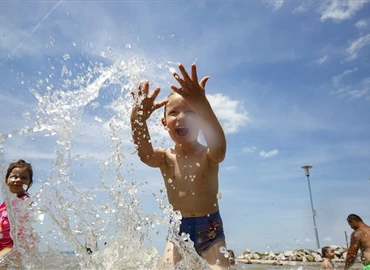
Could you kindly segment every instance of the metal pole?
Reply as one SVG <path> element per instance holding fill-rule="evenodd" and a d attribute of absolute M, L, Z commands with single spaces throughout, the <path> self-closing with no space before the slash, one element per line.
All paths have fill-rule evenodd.
<path fill-rule="evenodd" d="M 306 173 L 308 183 L 309 191 L 311 206 L 313 220 L 314 226 L 315 235 L 316 239 L 317 249 L 320 249 L 320 245 L 319 240 L 318 231 L 315 218 L 316 214 L 316 212 L 314 209 L 312 195 L 311 189 L 309 175 L 310 177 L 309 169 L 313 167 L 309 165 L 305 165 L 305 166 L 300 167 L 305 170 L 305 175 Z"/>
<path fill-rule="evenodd" d="M 308 182 L 309 190 L 311 205 L 312 212 L 314 227 L 315 232 L 317 247 L 317 249 L 320 249 L 320 245 L 319 240 L 318 231 L 315 218 L 316 214 L 316 211 L 314 209 L 312 196 L 309 177 L 308 175 L 307 178 Z"/>

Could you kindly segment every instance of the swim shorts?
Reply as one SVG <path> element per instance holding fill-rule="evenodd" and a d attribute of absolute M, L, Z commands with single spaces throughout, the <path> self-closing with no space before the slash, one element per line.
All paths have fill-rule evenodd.
<path fill-rule="evenodd" d="M 364 265 L 362 269 L 363 270 L 370 270 L 370 264 L 366 264 L 368 265 Z"/>
<path fill-rule="evenodd" d="M 194 242 L 195 248 L 199 256 L 203 252 L 210 248 L 211 246 L 220 241 L 225 241 L 225 237 L 223 229 L 223 225 L 221 217 L 219 211 L 215 212 L 215 213 L 200 217 L 183 217 L 181 220 L 180 230 L 179 234 L 186 233 L 190 235 L 190 239 Z"/>

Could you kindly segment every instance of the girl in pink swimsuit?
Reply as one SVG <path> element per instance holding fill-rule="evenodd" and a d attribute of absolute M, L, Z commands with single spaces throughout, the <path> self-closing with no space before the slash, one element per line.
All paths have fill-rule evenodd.
<path fill-rule="evenodd" d="M 19 160 L 12 163 L 8 167 L 5 179 L 5 183 L 8 185 L 10 192 L 16 194 L 19 199 L 25 200 L 29 199 L 28 190 L 33 184 L 33 172 L 31 164 L 28 163 L 23 160 Z M 6 205 L 4 201 L 0 206 L 0 258 L 4 256 L 13 246 L 13 240 L 10 234 L 10 225 Z M 19 230 L 18 235 L 22 234 Z"/>

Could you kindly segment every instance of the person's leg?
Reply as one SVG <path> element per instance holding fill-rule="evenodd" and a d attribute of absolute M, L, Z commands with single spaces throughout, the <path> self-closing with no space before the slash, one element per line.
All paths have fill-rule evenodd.
<path fill-rule="evenodd" d="M 163 253 L 162 261 L 167 265 L 175 266 L 181 259 L 181 256 L 178 251 L 174 244 L 168 241 L 165 248 L 164 255 Z"/>
<path fill-rule="evenodd" d="M 227 253 L 226 245 L 225 241 L 218 241 L 205 251 L 202 253 L 202 257 L 206 260 L 211 269 L 216 270 L 220 269 L 224 270 L 226 269 L 230 269 L 229 260 L 224 255 L 224 253 L 221 253 L 220 250 L 221 247 L 225 247 L 224 248 Z"/>

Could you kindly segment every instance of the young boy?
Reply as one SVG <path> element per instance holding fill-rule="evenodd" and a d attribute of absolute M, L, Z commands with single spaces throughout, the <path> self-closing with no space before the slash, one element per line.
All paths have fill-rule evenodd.
<path fill-rule="evenodd" d="M 334 264 L 333 266 L 332 260 L 334 257 L 334 253 L 332 249 L 329 247 L 327 246 L 322 248 L 322 256 L 324 260 L 322 264 L 322 269 L 334 269 Z"/>
<path fill-rule="evenodd" d="M 161 89 L 157 88 L 149 95 L 149 83 L 147 82 L 139 87 L 138 96 L 133 95 L 138 101 L 132 110 L 131 121 L 133 138 L 141 161 L 151 167 L 160 168 L 165 184 L 169 201 L 175 211 L 180 211 L 182 216 L 180 228 L 180 233 L 187 233 L 194 243 L 196 251 L 204 258 L 212 269 L 229 269 L 229 261 L 221 251 L 227 252 L 221 217 L 220 216 L 217 196 L 218 192 L 218 177 L 219 163 L 224 160 L 226 149 L 226 140 L 223 130 L 206 97 L 204 88 L 209 77 L 204 77 L 198 83 L 196 64 L 192 65 L 191 78 L 181 63 L 179 67 L 182 77 L 175 72 L 173 75 L 181 87 L 170 85 L 174 92 L 169 95 L 167 100 L 156 102 L 155 101 Z M 168 132 L 175 145 L 170 149 L 158 148 L 153 148 L 146 122 L 153 111 L 165 105 L 165 112 L 162 124 Z M 163 260 L 174 265 L 182 259 L 175 245 L 168 240 Z M 200 129 L 204 136 L 207 146 L 198 143 L 198 136 Z"/>

